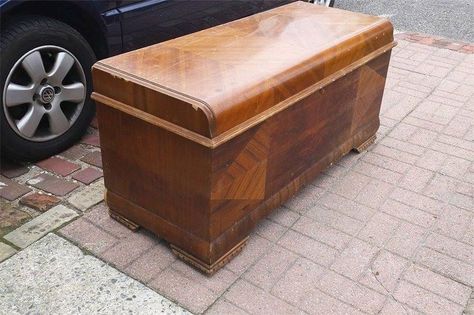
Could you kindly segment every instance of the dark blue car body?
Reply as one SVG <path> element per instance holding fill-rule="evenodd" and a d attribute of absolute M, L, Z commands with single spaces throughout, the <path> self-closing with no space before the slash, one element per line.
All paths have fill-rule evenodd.
<path fill-rule="evenodd" d="M 81 0 L 47 1 L 34 0 L 30 1 L 10 0 L 0 0 L 0 11 L 2 23 L 13 19 L 18 15 L 29 14 L 48 16 L 64 22 L 79 31 L 90 44 L 98 58 L 102 58 L 150 45 L 224 23 L 291 2 L 296 0 L 145 0 L 85 1 Z"/>

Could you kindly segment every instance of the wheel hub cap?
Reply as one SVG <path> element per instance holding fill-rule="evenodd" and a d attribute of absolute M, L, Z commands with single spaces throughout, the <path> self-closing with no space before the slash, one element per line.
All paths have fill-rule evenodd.
<path fill-rule="evenodd" d="M 47 104 L 51 103 L 54 99 L 55 95 L 55 91 L 53 87 L 49 86 L 43 86 L 42 88 L 41 86 L 39 93 L 38 93 L 40 96 L 40 100 L 43 104 Z"/>

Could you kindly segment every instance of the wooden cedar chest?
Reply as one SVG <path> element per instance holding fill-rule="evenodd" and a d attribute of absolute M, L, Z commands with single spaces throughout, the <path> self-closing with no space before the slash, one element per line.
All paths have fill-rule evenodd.
<path fill-rule="evenodd" d="M 326 167 L 353 149 L 361 150 L 374 141 L 379 124 L 379 114 L 391 49 L 394 45 L 392 24 L 385 19 L 300 2 L 296 2 L 263 13 L 97 62 L 93 68 L 94 89 L 93 98 L 97 103 L 107 201 L 112 216 L 131 226 L 138 225 L 150 230 L 167 240 L 178 256 L 207 273 L 213 273 L 241 250 L 256 223 L 291 196 Z"/>

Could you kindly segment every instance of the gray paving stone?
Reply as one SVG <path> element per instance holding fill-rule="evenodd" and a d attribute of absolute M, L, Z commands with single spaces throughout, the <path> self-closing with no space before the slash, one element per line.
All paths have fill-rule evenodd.
<path fill-rule="evenodd" d="M 104 183 L 102 179 L 90 185 L 85 187 L 85 188 L 69 197 L 68 202 L 83 211 L 102 201 L 104 198 Z"/>
<path fill-rule="evenodd" d="M 8 245 L 1 242 L 0 243 L 0 262 L 8 258 L 17 252 L 14 248 Z"/>
<path fill-rule="evenodd" d="M 91 256 L 85 255 L 75 246 L 55 234 L 50 234 L 0 265 L 0 310 L 6 314 L 24 314 L 28 313 L 41 314 L 189 314 L 189 313 L 155 292 L 97 259 Z"/>
<path fill-rule="evenodd" d="M 46 212 L 21 226 L 15 230 L 4 236 L 4 238 L 19 247 L 24 248 L 56 228 L 78 216 L 76 212 L 62 205 L 57 205 Z"/>

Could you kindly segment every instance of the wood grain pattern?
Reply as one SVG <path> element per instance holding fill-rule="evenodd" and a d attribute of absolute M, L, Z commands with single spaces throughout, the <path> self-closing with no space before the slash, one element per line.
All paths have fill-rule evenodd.
<path fill-rule="evenodd" d="M 154 232 L 170 242 L 178 256 L 209 273 L 214 272 L 239 251 L 255 225 L 274 208 L 287 200 L 326 167 L 353 149 L 364 149 L 371 142 L 379 126 L 379 114 L 391 49 L 394 45 L 391 24 L 384 19 L 301 3 L 294 3 L 228 24 L 102 61 L 94 66 L 94 98 L 97 102 L 107 201 L 112 212 Z M 326 32 L 307 31 L 318 27 Z"/>

